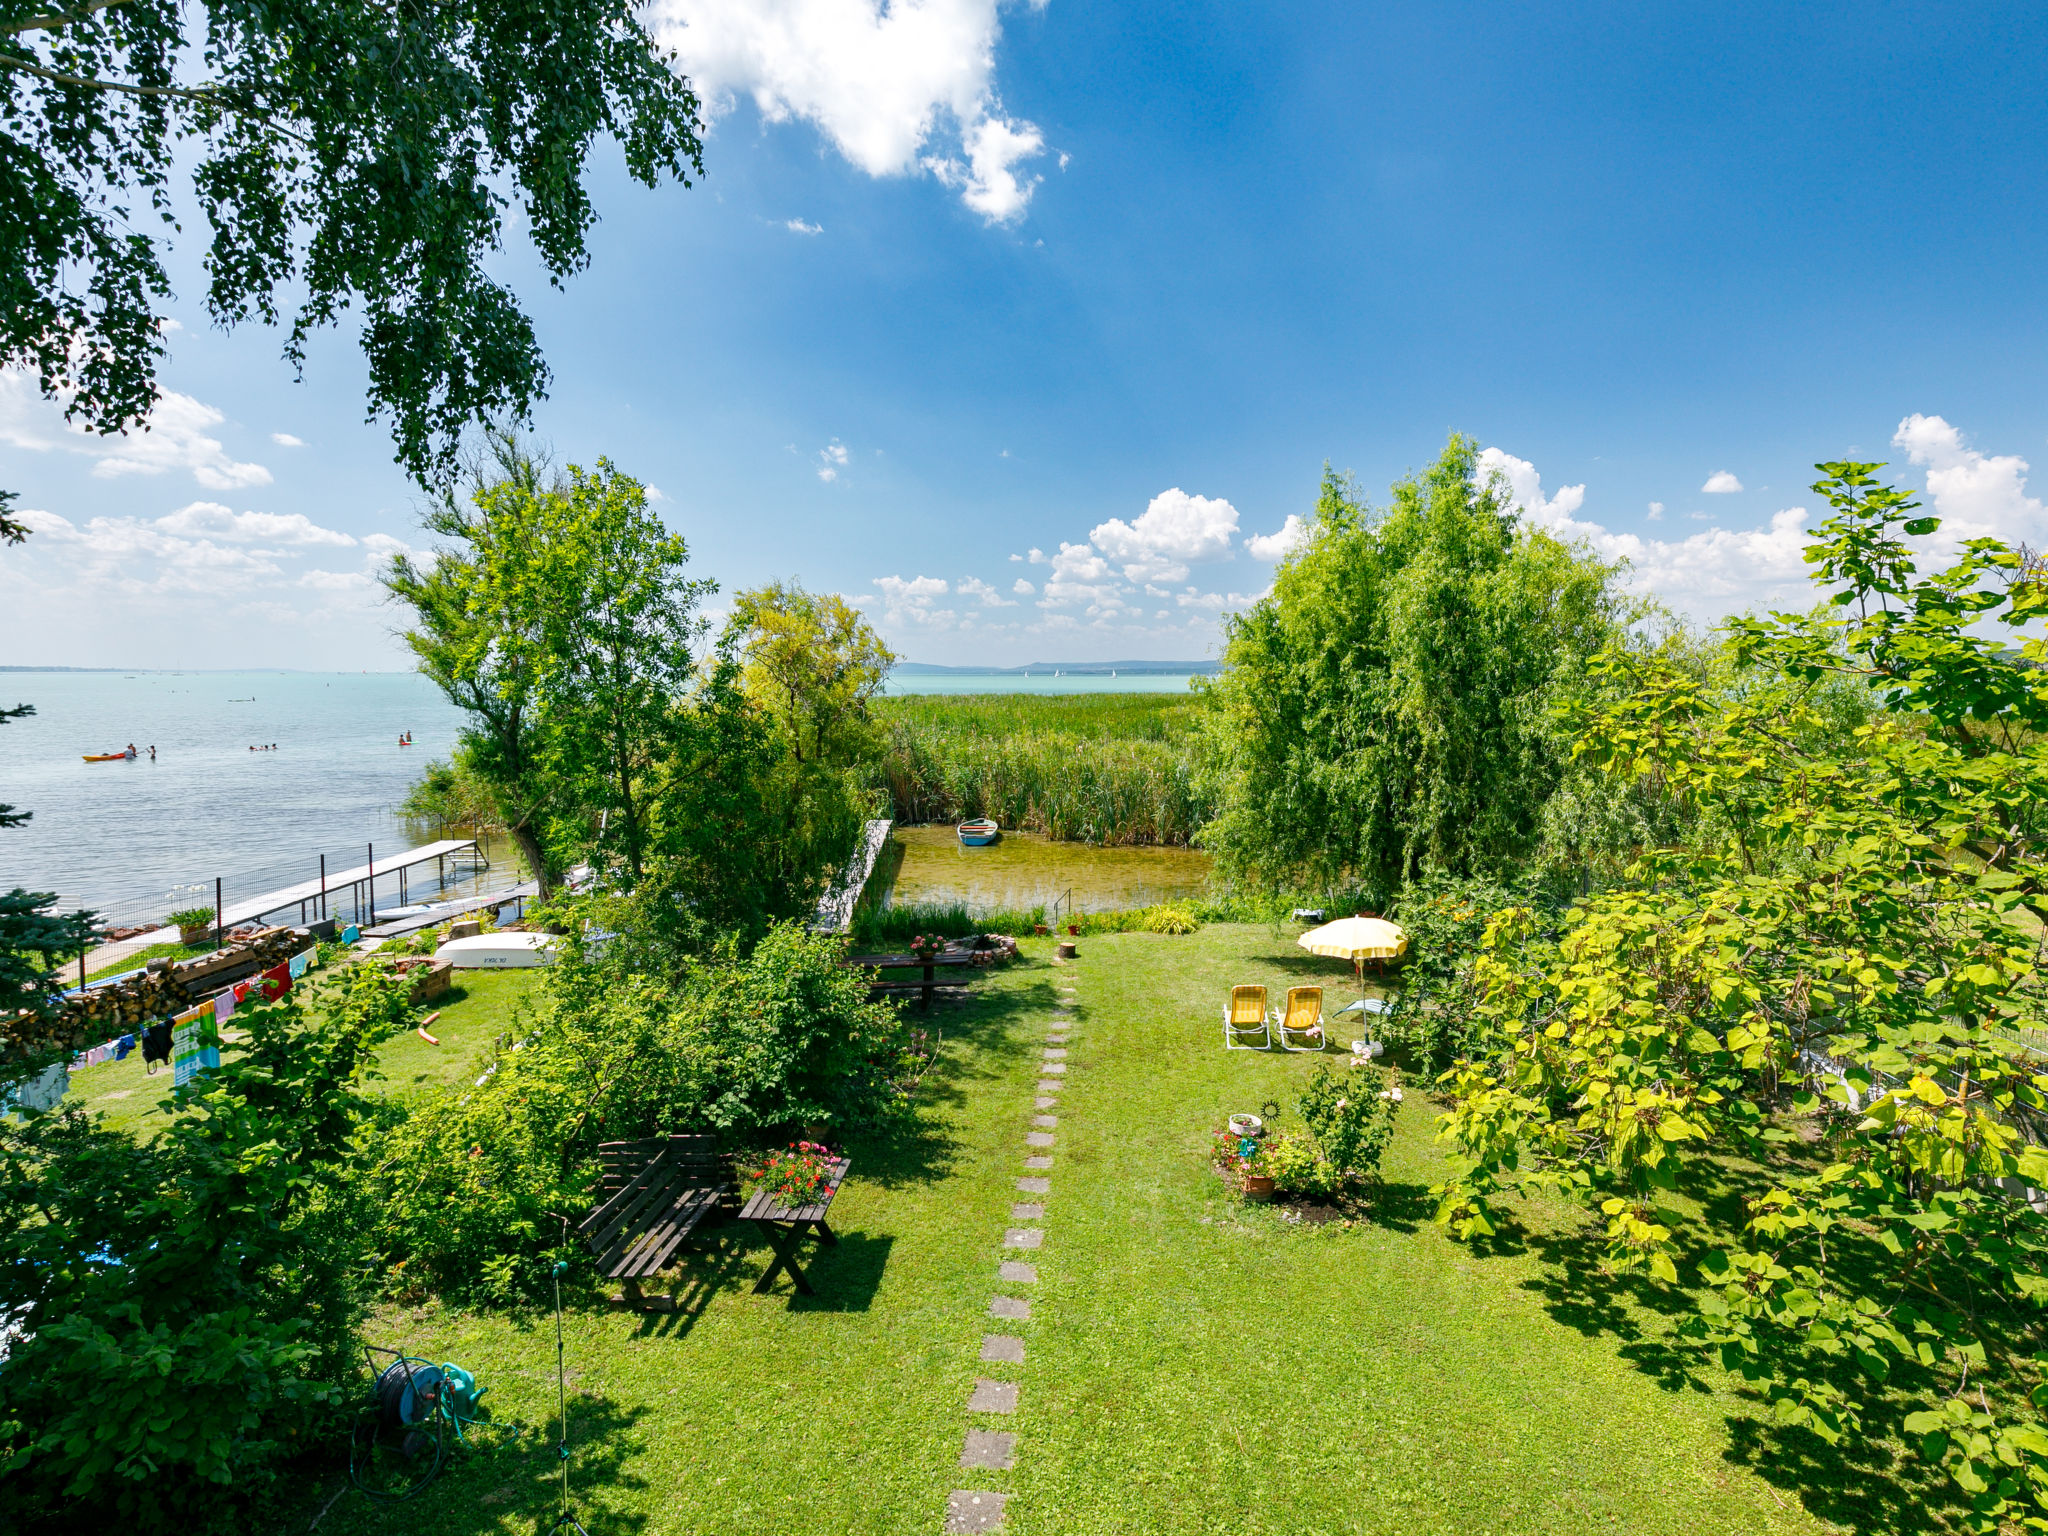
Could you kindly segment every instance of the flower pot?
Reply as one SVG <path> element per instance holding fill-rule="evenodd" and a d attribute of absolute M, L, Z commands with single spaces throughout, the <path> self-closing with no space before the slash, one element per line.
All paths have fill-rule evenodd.
<path fill-rule="evenodd" d="M 1070 936 L 1078 937 L 1079 931 L 1078 924 L 1068 924 L 1067 931 Z"/>
<path fill-rule="evenodd" d="M 206 942 L 213 931 L 213 924 L 203 923 L 195 926 L 180 926 L 179 931 L 180 944 L 191 946 Z"/>
<path fill-rule="evenodd" d="M 1033 930 L 1034 936 L 1039 937 L 1049 936 L 1051 931 L 1047 925 L 1043 924 L 1035 924 Z"/>
<path fill-rule="evenodd" d="M 1264 1203 L 1273 1200 L 1275 1189 L 1273 1177 L 1266 1175 L 1246 1174 L 1243 1180 L 1243 1192 L 1248 1200 Z"/>
<path fill-rule="evenodd" d="M 1264 1123 L 1259 1115 L 1247 1114 L 1233 1114 L 1229 1120 L 1229 1129 L 1231 1134 L 1240 1138 L 1256 1138 L 1262 1135 L 1264 1130 Z"/>

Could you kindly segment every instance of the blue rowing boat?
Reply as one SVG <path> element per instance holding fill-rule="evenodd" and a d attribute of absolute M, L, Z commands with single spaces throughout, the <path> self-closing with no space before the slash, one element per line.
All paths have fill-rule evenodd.
<path fill-rule="evenodd" d="M 1000 834 L 1000 828 L 993 819 L 979 818 L 960 823 L 956 830 L 961 845 L 970 847 L 985 846 L 996 841 Z"/>

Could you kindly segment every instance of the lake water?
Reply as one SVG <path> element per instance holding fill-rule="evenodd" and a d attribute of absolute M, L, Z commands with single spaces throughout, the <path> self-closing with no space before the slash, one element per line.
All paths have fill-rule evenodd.
<path fill-rule="evenodd" d="M 975 694 L 982 693 L 1046 695 L 1116 693 L 1187 693 L 1193 680 L 1190 675 L 1141 673 L 1061 675 L 1048 672 L 1025 675 L 1008 673 L 913 675 L 891 676 L 883 691 L 892 696 L 911 694 Z"/>
<path fill-rule="evenodd" d="M 1041 834 L 1005 831 L 994 845 L 976 848 L 962 847 L 952 826 L 913 826 L 896 828 L 891 837 L 901 859 L 886 893 L 887 902 L 956 901 L 977 909 L 1051 907 L 1055 901 L 1080 912 L 1107 911 L 1154 904 L 1200 894 L 1207 883 L 1210 861 L 1206 854 L 1185 848 L 1103 847 L 1049 840 Z"/>
<path fill-rule="evenodd" d="M 229 902 L 316 877 L 323 853 L 331 870 L 359 865 L 374 842 L 379 860 L 434 834 L 402 824 L 395 811 L 428 762 L 451 755 L 462 717 L 426 679 L 412 673 L 193 672 L 189 673 L 0 672 L 0 704 L 33 703 L 36 715 L 0 726 L 0 800 L 33 813 L 25 828 L 0 832 L 0 887 L 57 892 L 63 909 L 85 906 L 120 924 L 156 920 L 174 906 L 211 904 L 216 876 Z M 1186 691 L 1187 678 L 1131 675 L 1062 678 L 992 674 L 904 678 L 892 692 L 1066 692 Z M 1004 891 L 1090 885 L 1082 864 L 998 883 Z M 145 753 L 139 760 L 86 764 L 83 754 L 119 750 L 132 741 Z M 490 890 L 515 878 L 508 855 L 494 849 Z M 407 886 L 409 896 L 426 895 L 425 876 Z"/>
<path fill-rule="evenodd" d="M 172 906 L 211 904 L 217 876 L 229 902 L 316 877 L 323 852 L 332 870 L 361 864 L 372 841 L 381 859 L 433 834 L 410 835 L 394 811 L 429 760 L 450 755 L 461 717 L 426 680 L 414 674 L 312 674 L 253 673 L 0 673 L 0 704 L 33 703 L 36 715 L 0 726 L 0 799 L 33 813 L 25 828 L 0 832 L 0 886 L 57 892 L 65 909 L 87 905 L 117 923 L 157 919 Z M 119 750 L 132 740 L 145 754 L 137 760 L 86 764 L 83 753 Z M 431 882 L 431 871 L 407 890 L 418 897 Z M 275 753 L 247 748 L 275 742 Z M 396 744 L 408 729 L 415 745 Z"/>

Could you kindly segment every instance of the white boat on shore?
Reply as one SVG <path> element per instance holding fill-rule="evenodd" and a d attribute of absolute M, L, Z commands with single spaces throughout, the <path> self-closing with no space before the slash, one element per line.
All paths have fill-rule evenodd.
<path fill-rule="evenodd" d="M 434 959 L 450 961 L 456 969 L 496 969 L 536 967 L 550 963 L 552 956 L 550 952 L 558 936 L 542 933 L 516 932 L 495 932 L 450 940 L 436 950 Z"/>

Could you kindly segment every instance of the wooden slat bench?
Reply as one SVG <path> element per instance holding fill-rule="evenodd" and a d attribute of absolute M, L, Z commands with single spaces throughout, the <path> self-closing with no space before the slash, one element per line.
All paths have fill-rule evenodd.
<path fill-rule="evenodd" d="M 738 1209 L 738 1188 L 732 1156 L 711 1136 L 681 1135 L 600 1145 L 604 1174 L 596 1208 L 579 1224 L 578 1232 L 596 1258 L 599 1275 L 623 1281 L 623 1299 L 634 1307 L 646 1304 L 639 1282 L 669 1266 L 699 1227 L 722 1212 L 730 1215 Z"/>

